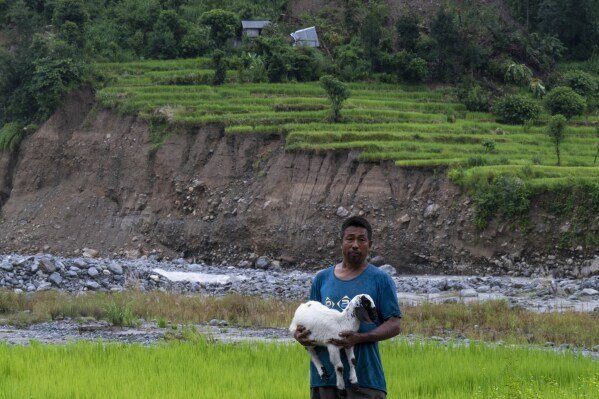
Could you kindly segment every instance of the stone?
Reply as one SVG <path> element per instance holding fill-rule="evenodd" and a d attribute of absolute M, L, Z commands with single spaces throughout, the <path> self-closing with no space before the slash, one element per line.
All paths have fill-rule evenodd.
<path fill-rule="evenodd" d="M 280 271 L 282 270 L 280 261 L 274 260 L 273 260 L 270 265 L 270 270 L 276 271 Z"/>
<path fill-rule="evenodd" d="M 392 265 L 386 264 L 379 267 L 380 270 L 384 271 L 391 276 L 393 276 L 397 274 L 397 272 L 395 268 Z"/>
<path fill-rule="evenodd" d="M 94 281 L 86 281 L 85 284 L 86 287 L 91 290 L 97 290 L 101 288 L 100 284 Z"/>
<path fill-rule="evenodd" d="M 88 263 L 83 259 L 77 259 L 73 262 L 74 266 L 75 266 L 81 269 L 85 269 L 89 267 Z"/>
<path fill-rule="evenodd" d="M 87 271 L 87 274 L 91 277 L 95 277 L 99 275 L 99 271 L 94 267 L 90 267 Z"/>
<path fill-rule="evenodd" d="M 52 285 L 51 283 L 47 282 L 42 282 L 36 289 L 36 291 L 45 291 L 50 289 Z"/>
<path fill-rule="evenodd" d="M 405 214 L 399 218 L 398 221 L 402 224 L 409 223 L 411 221 L 411 217 L 407 214 Z"/>
<path fill-rule="evenodd" d="M 465 297 L 477 297 L 478 295 L 477 291 L 474 289 L 468 288 L 466 289 L 462 289 L 460 292 L 460 296 Z"/>
<path fill-rule="evenodd" d="M 155 282 L 159 282 L 160 281 L 160 277 L 158 275 L 154 274 L 153 274 L 149 276 L 149 279 Z"/>
<path fill-rule="evenodd" d="M 376 266 L 381 266 L 385 264 L 384 258 L 380 255 L 377 255 L 370 259 L 370 263 Z"/>
<path fill-rule="evenodd" d="M 216 319 L 212 319 L 209 321 L 209 325 L 214 326 L 219 326 L 220 322 L 221 321 Z"/>
<path fill-rule="evenodd" d="M 55 285 L 55 286 L 60 287 L 61 284 L 63 280 L 62 276 L 58 273 L 54 272 L 48 277 L 48 281 Z"/>
<path fill-rule="evenodd" d="M 84 248 L 82 252 L 83 257 L 88 258 L 95 258 L 99 257 L 99 251 L 94 249 L 88 248 Z"/>
<path fill-rule="evenodd" d="M 123 269 L 121 265 L 115 262 L 111 262 L 108 266 L 108 270 L 112 273 L 118 275 L 122 275 L 123 273 Z"/>
<path fill-rule="evenodd" d="M 583 277 L 588 277 L 594 275 L 599 274 L 599 255 L 595 255 L 593 262 L 588 266 L 583 267 L 580 271 L 580 275 Z"/>
<path fill-rule="evenodd" d="M 264 270 L 268 269 L 270 263 L 269 259 L 265 256 L 261 256 L 256 260 L 255 265 L 256 268 Z"/>
<path fill-rule="evenodd" d="M 581 291 L 581 295 L 592 296 L 594 296 L 599 295 L 599 291 L 591 288 L 586 288 Z"/>
<path fill-rule="evenodd" d="M 483 286 L 480 286 L 475 290 L 479 293 L 488 293 L 490 290 L 491 289 L 490 286 L 486 285 L 481 285 Z"/>
<path fill-rule="evenodd" d="M 4 263 L 0 264 L 0 269 L 7 271 L 12 271 L 13 269 L 13 265 L 9 263 Z"/>
<path fill-rule="evenodd" d="M 32 284 L 28 284 L 26 287 L 26 291 L 28 292 L 32 292 L 36 291 L 36 286 Z"/>
<path fill-rule="evenodd" d="M 247 260 L 242 260 L 238 265 L 239 268 L 249 268 L 253 265 L 252 264 L 251 262 Z"/>
<path fill-rule="evenodd" d="M 56 265 L 54 263 L 51 259 L 47 258 L 40 258 L 39 263 L 40 269 L 46 273 L 50 274 L 56 271 L 57 269 Z"/>
<path fill-rule="evenodd" d="M 425 208 L 424 215 L 425 218 L 430 218 L 435 216 L 440 207 L 436 204 L 434 203 L 429 205 Z"/>
<path fill-rule="evenodd" d="M 336 211 L 336 215 L 342 218 L 343 218 L 347 217 L 350 213 L 347 209 L 342 206 L 339 206 Z"/>

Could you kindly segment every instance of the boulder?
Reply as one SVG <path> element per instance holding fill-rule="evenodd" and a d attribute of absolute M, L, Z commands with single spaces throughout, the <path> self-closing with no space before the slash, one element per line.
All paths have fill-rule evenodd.
<path fill-rule="evenodd" d="M 342 218 L 343 218 L 347 217 L 350 213 L 347 209 L 342 206 L 339 206 L 336 211 L 336 215 Z"/>
<path fill-rule="evenodd" d="M 48 277 L 48 281 L 58 287 L 60 287 L 61 284 L 63 280 L 62 276 L 58 273 L 54 272 Z"/>
<path fill-rule="evenodd" d="M 393 276 L 397 274 L 397 272 L 395 268 L 392 265 L 386 264 L 381 266 L 380 265 L 379 269 L 386 272 L 387 273 L 391 276 Z"/>
<path fill-rule="evenodd" d="M 256 268 L 265 270 L 269 268 L 270 263 L 269 259 L 265 256 L 261 256 L 256 260 L 255 265 Z"/>
<path fill-rule="evenodd" d="M 50 274 L 55 272 L 57 269 L 56 265 L 54 263 L 51 259 L 47 258 L 41 258 L 39 261 L 39 265 L 40 269 L 46 273 Z"/>
<path fill-rule="evenodd" d="M 477 297 L 478 295 L 477 291 L 474 289 L 468 288 L 466 289 L 462 289 L 460 292 L 460 296 L 465 297 Z"/>
<path fill-rule="evenodd" d="M 118 275 L 122 275 L 123 273 L 123 269 L 121 265 L 115 262 L 111 262 L 108 266 L 108 270 L 112 273 Z"/>
<path fill-rule="evenodd" d="M 88 275 L 91 277 L 95 277 L 99 275 L 99 271 L 94 267 L 90 267 L 87 271 Z"/>

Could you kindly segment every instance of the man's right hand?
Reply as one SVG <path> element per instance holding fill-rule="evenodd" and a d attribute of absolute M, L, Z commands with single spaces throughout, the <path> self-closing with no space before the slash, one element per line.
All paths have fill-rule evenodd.
<path fill-rule="evenodd" d="M 294 333 L 294 337 L 301 345 L 306 346 L 316 346 L 316 341 L 310 339 L 309 336 L 312 333 L 303 326 L 299 325 L 298 325 L 295 332 Z"/>

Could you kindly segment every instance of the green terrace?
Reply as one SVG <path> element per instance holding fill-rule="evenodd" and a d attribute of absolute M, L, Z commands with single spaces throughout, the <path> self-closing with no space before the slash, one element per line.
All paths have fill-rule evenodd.
<path fill-rule="evenodd" d="M 125 113 L 135 113 L 150 120 L 160 118 L 169 123 L 196 126 L 220 122 L 228 134 L 285 134 L 287 149 L 310 151 L 361 150 L 361 159 L 365 161 L 393 160 L 398 166 L 417 167 L 441 166 L 462 169 L 461 182 L 468 182 L 498 173 L 516 174 L 537 186 L 547 187 L 569 185 L 574 181 L 599 182 L 599 167 L 593 165 L 597 144 L 596 127 L 599 123 L 598 115 L 575 118 L 569 123 L 565 140 L 560 146 L 563 167 L 556 167 L 555 147 L 545 133 L 548 115 L 544 114 L 536 125 L 507 125 L 496 122 L 495 116 L 489 113 L 470 112 L 457 101 L 454 88 L 445 86 L 436 87 L 367 83 L 350 83 L 351 97 L 343 104 L 342 123 L 329 123 L 330 105 L 325 93 L 318 83 L 239 83 L 237 71 L 229 70 L 225 85 L 211 86 L 212 73 L 208 59 L 177 60 L 95 64 L 95 69 L 109 83 L 97 93 L 101 105 Z"/>

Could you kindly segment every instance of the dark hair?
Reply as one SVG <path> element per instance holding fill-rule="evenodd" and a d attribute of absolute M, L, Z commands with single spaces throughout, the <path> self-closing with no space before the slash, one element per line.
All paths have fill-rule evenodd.
<path fill-rule="evenodd" d="M 365 228 L 367 231 L 368 240 L 372 242 L 372 228 L 369 222 L 365 218 L 358 216 L 354 216 L 345 220 L 342 225 L 341 230 L 341 239 L 343 239 L 345 230 L 349 227 L 358 227 Z"/>

